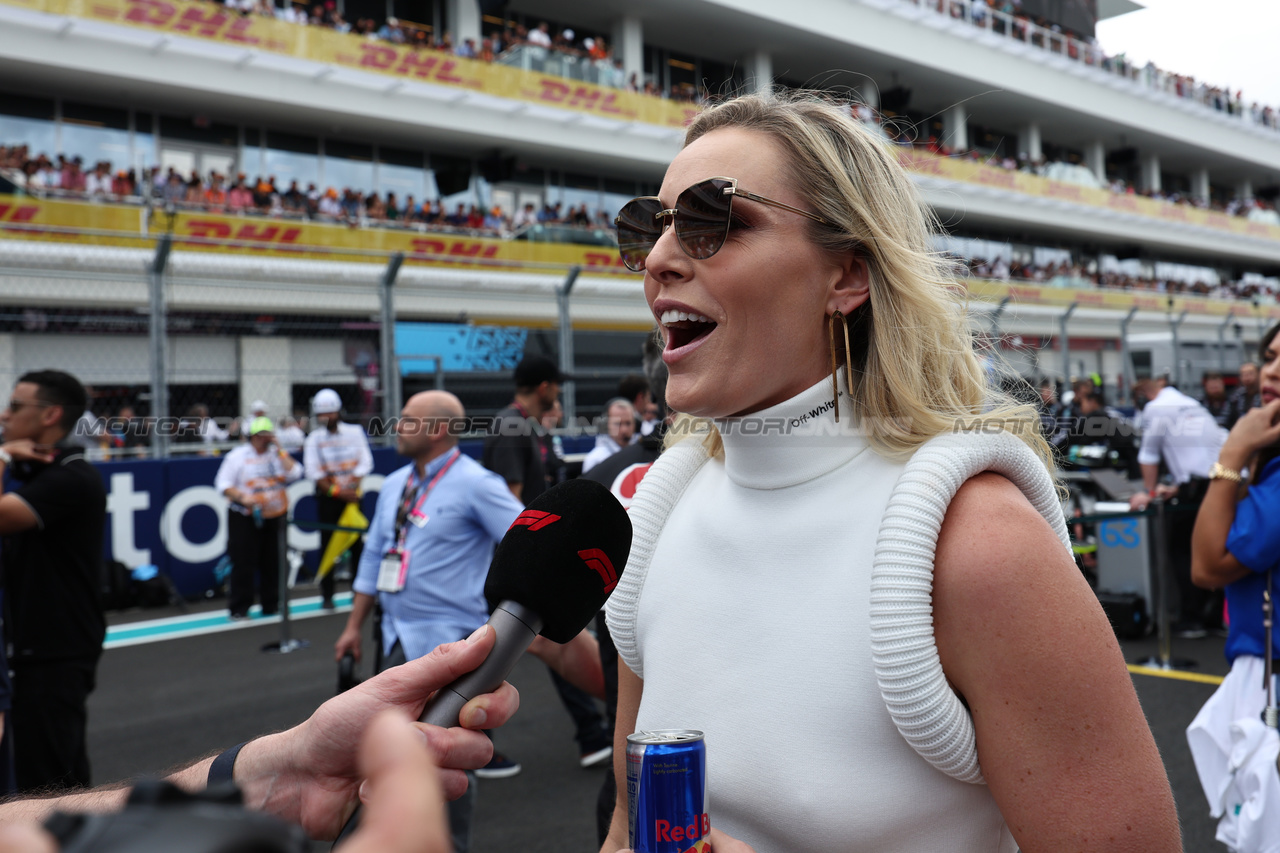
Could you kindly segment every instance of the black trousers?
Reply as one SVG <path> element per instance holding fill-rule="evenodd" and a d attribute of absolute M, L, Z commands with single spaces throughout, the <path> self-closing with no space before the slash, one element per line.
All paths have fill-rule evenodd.
<path fill-rule="evenodd" d="M 1191 546 L 1196 514 L 1207 490 L 1208 479 L 1194 478 L 1179 487 L 1174 511 L 1165 513 L 1166 541 L 1169 565 L 1179 597 L 1179 606 L 1176 617 L 1178 622 L 1191 626 L 1220 627 L 1222 623 L 1221 609 L 1222 595 L 1198 587 L 1191 581 Z M 1217 613 L 1212 612 L 1216 602 Z"/>
<path fill-rule="evenodd" d="M 316 503 L 317 519 L 320 523 L 336 525 L 348 503 L 318 492 L 315 497 Z M 324 600 L 332 599 L 335 589 L 334 571 L 331 571 L 320 580 L 320 587 Z M 363 548 L 362 539 L 357 539 L 350 549 L 353 565 L 358 566 Z M 321 529 L 321 539 L 320 554 L 323 556 L 334 531 Z"/>
<path fill-rule="evenodd" d="M 279 535 L 284 518 L 262 519 L 260 528 L 255 524 L 252 518 L 233 511 L 228 511 L 228 554 L 232 563 L 227 606 L 232 614 L 245 614 L 255 601 L 255 580 L 264 615 L 279 611 Z"/>
<path fill-rule="evenodd" d="M 87 698 L 95 687 L 97 658 L 50 661 L 16 661 L 12 662 L 14 690 L 11 711 L 15 769 L 19 793 L 87 787 L 91 784 L 90 767 L 87 745 Z"/>

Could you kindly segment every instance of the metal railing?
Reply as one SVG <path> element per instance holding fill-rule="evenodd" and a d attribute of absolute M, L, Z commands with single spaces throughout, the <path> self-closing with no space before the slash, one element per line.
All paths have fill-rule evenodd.
<path fill-rule="evenodd" d="M 522 70 L 552 75 L 618 89 L 625 89 L 627 84 L 625 71 L 609 59 L 595 59 L 534 45 L 518 45 L 507 49 L 495 59 L 495 63 Z"/>
<path fill-rule="evenodd" d="M 1012 15 L 992 8 L 983 0 L 863 0 L 883 8 L 892 3 L 903 3 L 991 34 L 1053 58 L 1075 63 L 1130 82 L 1136 87 L 1200 105 L 1204 109 L 1239 121 L 1246 126 L 1254 126 L 1272 131 L 1280 130 L 1280 112 L 1271 107 L 1245 106 L 1243 99 L 1238 99 L 1225 89 L 1192 83 L 1191 77 L 1161 70 L 1152 63 L 1139 66 L 1128 60 L 1124 54 L 1108 55 L 1097 44 L 1085 41 L 1055 29 L 1040 26 L 1024 16 Z"/>

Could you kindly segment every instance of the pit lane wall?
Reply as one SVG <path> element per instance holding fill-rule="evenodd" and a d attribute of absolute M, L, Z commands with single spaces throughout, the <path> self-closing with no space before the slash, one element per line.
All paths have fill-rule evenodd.
<path fill-rule="evenodd" d="M 108 494 L 104 555 L 106 560 L 117 560 L 131 568 L 152 563 L 171 578 L 183 597 L 195 598 L 214 588 L 214 567 L 226 552 L 227 532 L 227 501 L 212 485 L 222 459 L 214 457 L 94 463 L 101 474 Z M 362 508 L 371 519 L 383 478 L 405 463 L 391 448 L 374 450 L 374 472 L 364 478 Z M 314 485 L 304 478 L 288 486 L 290 510 L 298 520 L 315 520 Z M 290 526 L 289 547 L 303 551 L 312 567 L 318 558 L 320 533 Z"/>
<path fill-rule="evenodd" d="M 171 578 L 183 597 L 200 598 L 215 587 L 214 567 L 227 551 L 227 500 L 212 486 L 221 458 L 215 457 L 178 458 L 94 463 L 102 477 L 108 496 L 104 559 L 117 560 L 131 568 L 152 563 Z M 373 448 L 374 470 L 363 479 L 362 511 L 371 521 L 384 477 L 407 463 L 393 448 Z M 288 547 L 303 553 L 308 570 L 300 574 L 309 578 L 319 560 L 320 532 L 291 524 L 288 534 Z M 314 484 L 303 478 L 287 486 L 291 515 L 296 521 L 315 521 Z M 566 452 L 584 452 L 594 444 L 593 435 L 565 438 Z M 479 460 L 482 449 L 482 441 L 461 441 L 462 451 Z M 293 456 L 301 463 L 301 452 Z"/>

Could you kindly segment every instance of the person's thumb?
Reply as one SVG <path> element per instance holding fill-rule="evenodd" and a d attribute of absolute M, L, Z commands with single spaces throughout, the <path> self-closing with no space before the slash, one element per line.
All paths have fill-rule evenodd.
<path fill-rule="evenodd" d="M 386 711 L 374 719 L 367 730 L 360 750 L 359 765 L 366 782 L 361 786 L 361 797 L 367 802 L 359 830 L 345 846 L 346 853 L 444 853 L 451 849 L 443 792 L 435 765 L 424 738 L 417 729 L 394 712 Z"/>

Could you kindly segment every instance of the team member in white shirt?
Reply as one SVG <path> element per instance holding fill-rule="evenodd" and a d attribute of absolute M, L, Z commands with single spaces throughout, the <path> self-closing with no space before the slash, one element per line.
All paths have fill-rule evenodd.
<path fill-rule="evenodd" d="M 336 391 L 326 388 L 318 392 L 312 402 L 313 412 L 321 427 L 310 433 L 303 445 L 305 477 L 315 483 L 318 521 L 324 524 L 337 524 L 347 504 L 360 502 L 360 480 L 372 471 L 373 461 L 367 436 L 359 426 L 341 422 L 342 401 Z M 322 605 L 325 609 L 333 608 L 334 577 L 331 571 L 321 579 Z M 357 541 L 352 548 L 352 564 L 358 566 L 362 551 L 361 541 Z M 321 555 L 327 547 L 332 530 L 321 530 Z"/>
<path fill-rule="evenodd" d="M 1148 380 L 1147 389 L 1154 395 L 1142 410 L 1142 436 L 1139 458 L 1148 497 L 1156 490 L 1160 463 L 1162 458 L 1175 484 L 1180 486 L 1196 478 L 1207 478 L 1227 434 L 1200 403 L 1169 385 L 1167 375 Z M 1135 495 L 1137 503 L 1145 507 L 1146 501 Z"/>
<path fill-rule="evenodd" d="M 1142 471 L 1145 491 L 1130 498 L 1131 509 L 1144 510 L 1153 497 L 1176 498 L 1181 506 L 1195 508 L 1203 497 L 1211 469 L 1217 459 L 1227 433 L 1200 403 L 1169 385 L 1167 376 L 1158 376 L 1136 386 L 1150 399 L 1142 411 L 1142 437 L 1138 458 Z M 1174 635 L 1184 639 L 1205 638 L 1210 627 L 1221 627 L 1221 594 L 1212 596 L 1191 582 L 1191 538 L 1194 516 L 1175 517 L 1166 526 L 1170 571 L 1178 587 L 1180 604 L 1179 618 L 1173 627 Z M 1162 459 L 1168 470 L 1173 485 L 1158 485 L 1159 467 Z"/>
<path fill-rule="evenodd" d="M 233 563 L 227 600 L 232 619 L 245 618 L 255 598 L 254 579 L 258 576 L 258 594 L 264 616 L 277 613 L 279 605 L 278 575 L 280 569 L 278 543 L 279 529 L 288 510 L 286 484 L 302 477 L 302 467 L 275 444 L 274 424 L 267 417 L 259 417 L 250 422 L 248 442 L 235 448 L 225 456 L 215 478 L 215 488 L 229 499 L 228 516 L 228 553 Z"/>

